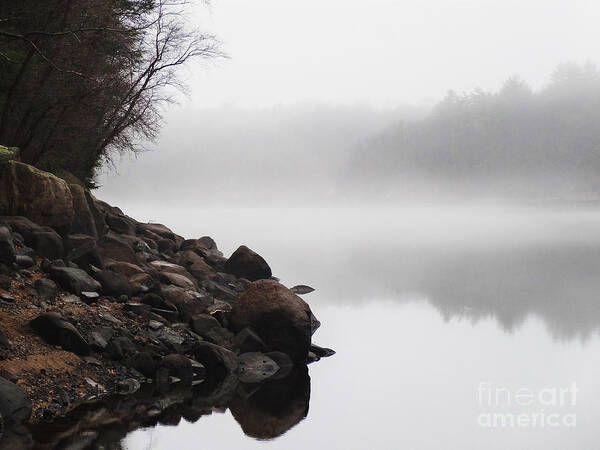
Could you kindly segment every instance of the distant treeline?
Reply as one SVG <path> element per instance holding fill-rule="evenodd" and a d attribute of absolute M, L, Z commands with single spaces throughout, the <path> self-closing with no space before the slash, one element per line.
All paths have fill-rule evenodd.
<path fill-rule="evenodd" d="M 600 73 L 593 64 L 579 65 L 572 63 L 558 65 L 551 77 L 551 82 L 542 90 L 535 92 L 518 77 L 509 78 L 497 94 L 476 90 L 471 93 L 459 95 L 451 91 L 434 109 L 428 117 L 419 121 L 404 121 L 365 142 L 353 156 L 351 164 L 354 175 L 371 184 L 374 191 L 383 187 L 391 191 L 425 188 L 468 190 L 475 188 L 484 195 L 489 193 L 542 196 L 600 193 Z"/>
<path fill-rule="evenodd" d="M 171 100 L 173 88 L 180 88 L 176 75 L 177 68 L 193 57 L 211 57 L 219 54 L 214 37 L 187 28 L 184 0 L 2 0 L 0 8 L 0 145 L 18 147 L 23 161 L 63 175 L 72 174 L 88 184 L 93 184 L 94 170 L 114 152 L 137 151 L 141 142 L 156 136 L 161 120 L 161 106 Z"/>

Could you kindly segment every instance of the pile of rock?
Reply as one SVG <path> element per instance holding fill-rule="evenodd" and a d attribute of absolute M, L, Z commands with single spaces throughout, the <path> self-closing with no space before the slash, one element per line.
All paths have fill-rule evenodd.
<path fill-rule="evenodd" d="M 137 222 L 119 209 L 97 199 L 79 185 L 70 185 L 55 176 L 12 160 L 0 167 L 0 301 L 0 314 L 30 314 L 29 329 L 49 346 L 58 346 L 100 367 L 105 374 L 113 372 L 122 384 L 126 373 L 129 379 L 146 379 L 197 381 L 203 378 L 217 384 L 232 375 L 243 382 L 256 383 L 273 376 L 281 377 L 296 364 L 303 364 L 333 353 L 311 344 L 311 337 L 319 324 L 307 303 L 272 277 L 271 269 L 262 257 L 244 245 L 226 259 L 211 238 L 185 239 L 161 224 Z M 4 361 L 19 357 L 10 348 L 12 335 L 4 336 L 0 319 L 0 346 L 9 347 L 0 356 L 0 372 Z M 24 288 L 30 295 L 25 306 L 20 294 Z M 4 404 L 0 400 L 0 413 L 5 414 Z M 91 379 L 91 383 L 108 382 Z M 305 286 L 296 292 L 307 292 Z"/>

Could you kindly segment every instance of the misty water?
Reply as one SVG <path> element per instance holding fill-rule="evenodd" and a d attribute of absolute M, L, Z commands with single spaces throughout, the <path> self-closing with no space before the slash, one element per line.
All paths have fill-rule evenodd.
<path fill-rule="evenodd" d="M 306 418 L 275 439 L 262 441 L 246 436 L 230 410 L 215 411 L 192 424 L 183 420 L 176 426 L 162 426 L 134 431 L 121 444 L 128 449 L 200 448 L 223 449 L 299 449 L 312 448 L 335 449 L 394 448 L 533 449 L 596 448 L 600 366 L 600 210 L 593 206 L 565 207 L 518 207 L 503 205 L 420 205 L 301 208 L 153 208 L 134 204 L 122 206 L 126 213 L 139 219 L 164 222 L 186 238 L 211 234 L 226 255 L 243 243 L 263 254 L 283 283 L 289 286 L 304 282 L 317 290 L 305 296 L 322 325 L 313 338 L 316 343 L 336 349 L 337 355 L 310 365 L 310 405 Z"/>

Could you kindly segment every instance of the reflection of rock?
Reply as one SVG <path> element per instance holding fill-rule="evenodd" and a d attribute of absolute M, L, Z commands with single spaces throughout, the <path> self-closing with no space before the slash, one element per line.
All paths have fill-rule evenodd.
<path fill-rule="evenodd" d="M 232 414 L 243 430 L 246 435 L 260 439 L 272 439 L 283 434 L 304 419 L 308 414 L 310 395 L 310 379 L 306 365 L 295 368 L 287 378 L 276 380 L 268 380 L 247 397 L 237 395 L 229 405 Z"/>
<path fill-rule="evenodd" d="M 0 441 L 0 448 L 26 448 L 47 449 L 70 448 L 121 448 L 119 444 L 127 434 L 137 429 L 152 427 L 158 424 L 174 426 L 183 418 L 194 423 L 203 416 L 229 407 L 234 417 L 247 435 L 261 439 L 271 439 L 281 435 L 305 418 L 308 412 L 310 396 L 310 380 L 306 365 L 294 369 L 286 378 L 275 380 L 271 379 L 259 385 L 240 385 L 237 376 L 229 375 L 211 384 L 203 382 L 193 388 L 190 384 L 180 383 L 158 387 L 152 384 L 145 384 L 134 394 L 103 399 L 95 403 L 82 404 L 67 415 L 59 417 L 50 423 L 45 422 L 29 425 L 31 434 L 25 429 L 20 434 L 18 429 Z M 20 443 L 12 447 L 4 447 L 15 442 Z M 31 435 L 35 443 L 31 443 Z"/>

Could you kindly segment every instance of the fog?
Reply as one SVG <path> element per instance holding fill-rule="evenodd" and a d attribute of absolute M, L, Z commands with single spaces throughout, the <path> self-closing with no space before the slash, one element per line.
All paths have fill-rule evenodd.
<path fill-rule="evenodd" d="M 122 158 L 106 168 L 102 180 L 104 195 L 133 200 L 141 195 L 157 204 L 170 204 L 174 200 L 188 202 L 264 205 L 317 204 L 342 202 L 348 204 L 428 201 L 507 200 L 519 202 L 596 201 L 600 192 L 600 160 L 598 156 L 600 137 L 600 73 L 593 62 L 582 64 L 567 62 L 556 67 L 543 87 L 536 90 L 518 76 L 508 78 L 499 90 L 487 92 L 480 89 L 460 94 L 450 91 L 432 107 L 400 106 L 393 109 L 379 109 L 365 105 L 336 105 L 309 103 L 253 109 L 230 106 L 205 109 L 188 107 L 173 112 L 159 142 L 136 158 Z"/>
<path fill-rule="evenodd" d="M 307 284 L 317 289 L 305 298 L 322 324 L 313 339 L 338 351 L 334 357 L 311 366 L 311 400 L 309 416 L 282 437 L 262 444 L 271 448 L 362 448 L 367 441 L 374 448 L 439 448 L 442 440 L 448 448 L 597 448 L 598 387 L 593 375 L 600 366 L 600 211 L 600 73 L 593 61 L 600 61 L 600 3 L 584 0 L 405 0 L 333 0 L 277 1 L 213 0 L 209 9 L 199 3 L 191 20 L 218 35 L 229 58 L 191 67 L 186 77 L 190 95 L 165 111 L 161 136 L 137 157 L 115 155 L 100 177 L 97 195 L 141 221 L 161 222 L 188 239 L 210 234 L 226 257 L 243 243 L 262 255 L 284 285 Z M 536 390 L 577 381 L 583 393 L 577 429 L 483 429 L 477 422 L 476 388 L 483 379 Z M 139 431 L 128 436 L 126 449 L 140 449 L 172 444 L 184 448 L 201 435 L 215 448 L 256 448 L 256 441 L 246 439 L 228 414 L 194 423 Z"/>
<path fill-rule="evenodd" d="M 99 178 L 104 197 L 172 203 L 174 195 L 181 202 L 262 204 L 344 202 L 376 202 L 455 199 L 568 200 L 594 200 L 600 187 L 598 153 L 600 105 L 600 80 L 593 61 L 598 59 L 600 5 L 590 1 L 546 1 L 442 0 L 393 2 L 386 0 L 368 2 L 340 0 L 298 2 L 215 0 L 207 7 L 205 2 L 194 2 L 190 22 L 217 35 L 228 58 L 190 66 L 183 78 L 190 94 L 164 111 L 164 127 L 156 143 L 141 143 L 148 151 L 135 159 L 115 157 Z"/>

